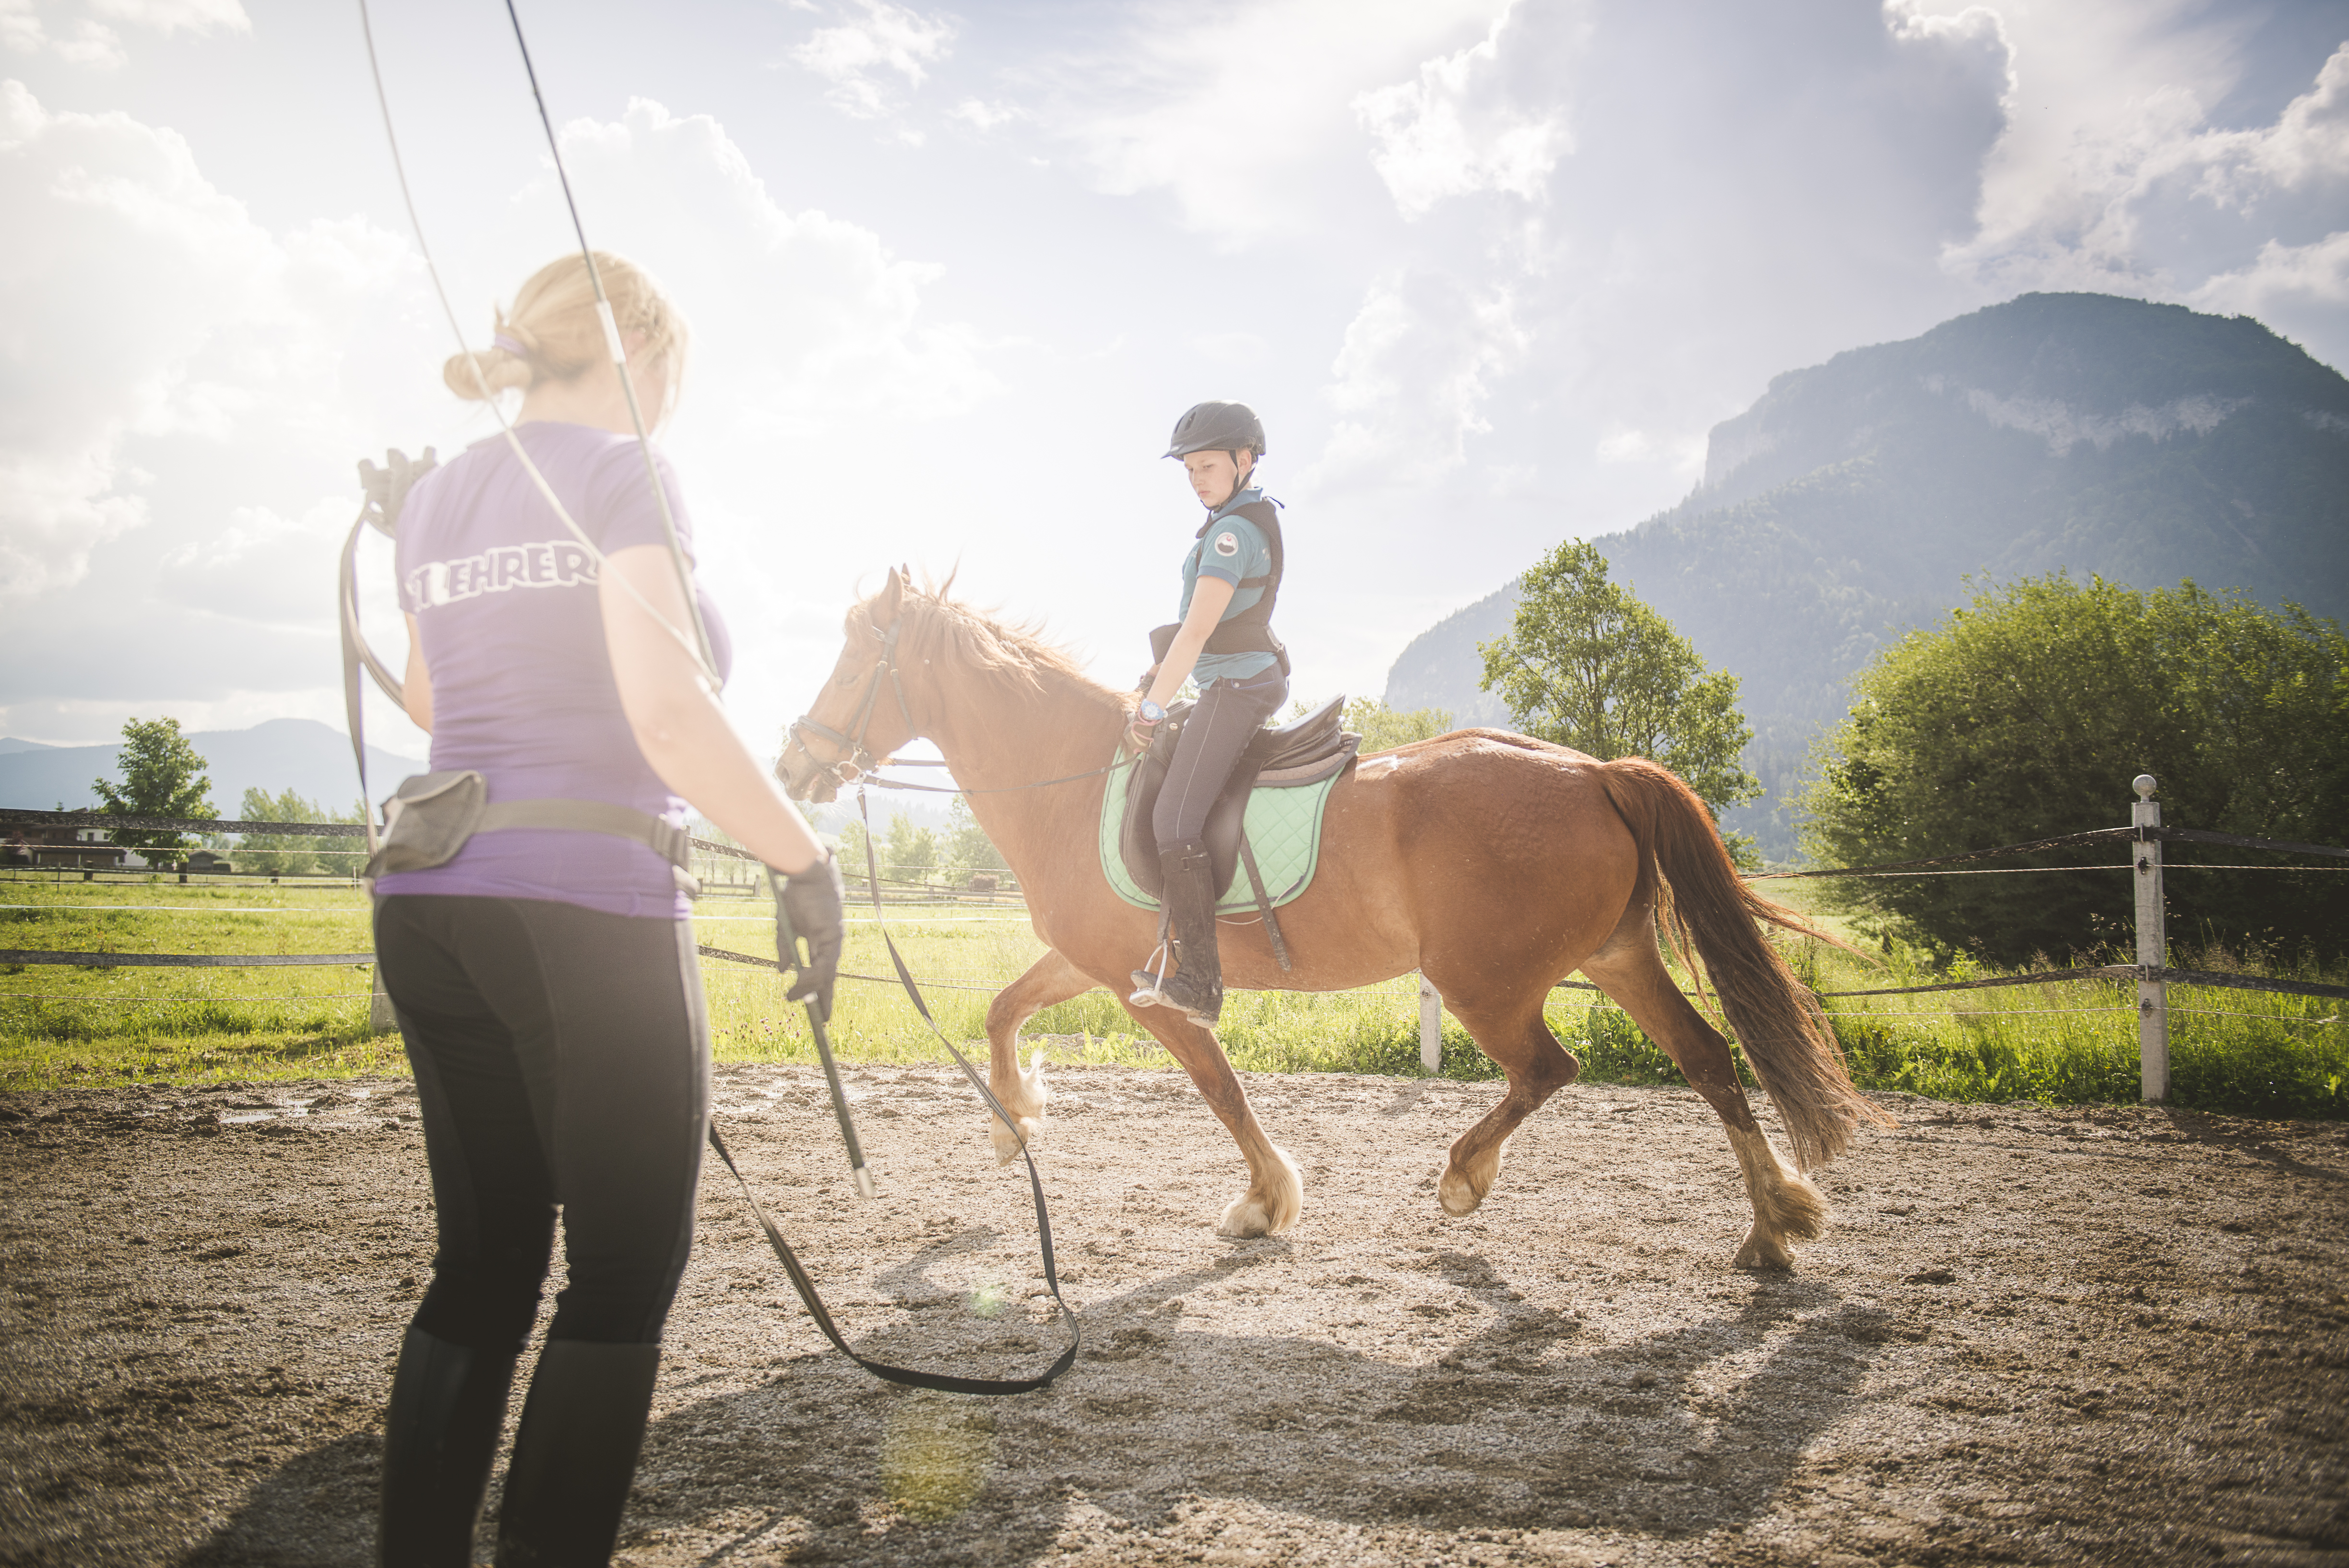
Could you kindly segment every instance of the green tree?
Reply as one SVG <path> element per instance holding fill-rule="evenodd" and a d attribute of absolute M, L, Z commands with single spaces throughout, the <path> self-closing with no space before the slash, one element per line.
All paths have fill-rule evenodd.
<path fill-rule="evenodd" d="M 206 763 L 183 735 L 176 720 L 140 721 L 133 717 L 126 722 L 117 763 L 121 783 L 99 777 L 92 784 L 106 815 L 189 819 L 213 817 Z M 114 843 L 140 850 L 148 858 L 161 864 L 174 864 L 194 842 L 176 832 L 119 828 L 110 835 Z"/>
<path fill-rule="evenodd" d="M 945 844 L 946 864 L 957 877 L 966 877 L 972 873 L 1001 871 L 1008 868 L 1004 858 L 972 815 L 966 797 L 957 796 L 952 804 Z"/>
<path fill-rule="evenodd" d="M 936 833 L 933 829 L 916 826 L 910 816 L 901 813 L 895 815 L 880 847 L 883 874 L 892 879 L 909 882 L 926 882 L 941 867 Z"/>
<path fill-rule="evenodd" d="M 2166 824 L 2303 842 L 2341 843 L 2349 805 L 2349 647 L 2339 626 L 2291 605 L 2271 613 L 2239 593 L 2211 594 L 2192 584 L 2150 592 L 2060 574 L 1982 589 L 1937 625 L 1886 648 L 1857 679 L 1855 706 L 1822 744 L 1804 795 L 1806 851 L 1828 867 L 1914 859 L 2126 824 L 2132 778 L 2156 775 Z M 2007 963 L 2104 948 L 2127 939 L 2134 917 L 2127 877 L 2104 872 L 2069 876 L 1970 876 L 1874 879 L 1846 885 L 1851 898 L 1944 950 L 1968 950 Z M 2166 877 L 2168 929 L 2174 943 L 2216 941 L 2330 957 L 2349 949 L 2349 878 L 2322 872 L 2207 871 Z M 2307 859 L 2178 844 L 2168 853 L 2173 863 L 2308 865 Z M 2114 867 L 2126 857 L 2112 845 L 1992 863 Z"/>
<path fill-rule="evenodd" d="M 838 835 L 837 854 L 844 877 L 853 891 L 867 877 L 867 832 L 862 821 L 853 819 L 844 823 Z"/>
<path fill-rule="evenodd" d="M 1454 715 L 1447 710 L 1431 707 L 1407 711 L 1392 709 L 1380 698 L 1363 697 L 1348 701 L 1343 711 L 1343 727 L 1362 736 L 1361 751 L 1366 753 L 1388 750 L 1443 734 L 1454 728 Z"/>
<path fill-rule="evenodd" d="M 337 836 L 246 834 L 234 851 L 235 862 L 242 869 L 280 876 L 326 873 L 355 875 L 366 848 L 364 836 Z M 274 796 L 257 787 L 246 788 L 239 810 L 240 819 L 253 821 L 364 824 L 364 805 L 355 804 L 349 812 L 332 815 L 290 788 Z"/>
<path fill-rule="evenodd" d="M 1760 794 L 1761 784 L 1739 760 L 1753 732 L 1737 707 L 1738 677 L 1707 668 L 1691 643 L 1626 587 L 1609 581 L 1607 562 L 1592 545 L 1569 538 L 1524 574 L 1512 632 L 1478 648 L 1485 663 L 1484 689 L 1499 691 L 1520 731 L 1604 760 L 1643 755 L 1677 774 L 1715 815 Z"/>

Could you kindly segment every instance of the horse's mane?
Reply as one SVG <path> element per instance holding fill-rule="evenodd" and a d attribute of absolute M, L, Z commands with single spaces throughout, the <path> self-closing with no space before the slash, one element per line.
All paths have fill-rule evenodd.
<path fill-rule="evenodd" d="M 951 597 L 952 575 L 942 584 L 906 585 L 900 603 L 901 648 L 907 655 L 934 660 L 940 669 L 965 673 L 1002 689 L 1007 695 L 1033 695 L 1061 686 L 1105 707 L 1123 710 L 1125 699 L 1092 679 L 1066 649 L 1045 640 L 1035 623 L 1008 624 Z M 851 610 L 849 628 L 871 624 L 878 593 Z"/>

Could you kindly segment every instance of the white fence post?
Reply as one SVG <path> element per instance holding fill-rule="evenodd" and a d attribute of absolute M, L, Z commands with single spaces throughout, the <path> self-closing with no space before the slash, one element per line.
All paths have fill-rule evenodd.
<path fill-rule="evenodd" d="M 2137 961 L 2148 975 L 2157 975 L 2166 963 L 2165 919 L 2162 884 L 2162 845 L 2157 837 L 2133 844 Z M 2148 1104 L 2166 1100 L 2169 1091 L 2169 1065 L 2165 981 L 2141 976 L 2137 987 L 2142 1100 Z M 2132 783 L 2138 800 L 2132 804 L 2133 827 L 2159 827 L 2162 808 L 2152 797 L 2158 784 L 2151 774 L 2140 774 Z"/>
<path fill-rule="evenodd" d="M 1419 979 L 1421 1061 L 1424 1069 L 1430 1073 L 1439 1072 L 1441 1067 L 1441 1030 L 1442 1001 L 1439 994 L 1423 974 Z"/>

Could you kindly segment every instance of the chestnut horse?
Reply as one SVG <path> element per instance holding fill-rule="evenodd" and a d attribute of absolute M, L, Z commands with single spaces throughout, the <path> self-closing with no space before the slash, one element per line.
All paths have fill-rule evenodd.
<path fill-rule="evenodd" d="M 1826 1218 L 1822 1196 L 1757 1125 L 1723 1038 L 1685 998 L 1660 956 L 1659 920 L 1697 954 L 1805 1168 L 1842 1150 L 1860 1121 L 1892 1122 L 1853 1087 L 1818 1006 L 1757 929 L 1756 919 L 1806 931 L 1799 918 L 1742 884 L 1701 801 L 1676 776 L 1645 759 L 1604 762 L 1522 735 L 1476 728 L 1358 759 L 1330 795 L 1314 882 L 1280 913 L 1295 968 L 1278 970 L 1260 925 L 1227 922 L 1220 944 L 1228 988 L 1341 991 L 1420 971 L 1508 1079 L 1501 1103 L 1454 1142 L 1437 1190 L 1447 1213 L 1470 1214 L 1494 1185 L 1511 1131 L 1580 1070 L 1544 1024 L 1552 985 L 1579 969 L 1667 1053 L 1723 1121 L 1755 1215 L 1736 1265 L 1788 1267 L 1788 1241 L 1816 1237 Z M 776 770 L 794 798 L 832 800 L 839 784 L 917 735 L 937 745 L 980 824 L 1018 877 L 1045 955 L 995 998 L 988 1012 L 991 1087 L 1028 1139 L 1040 1132 L 1047 1098 L 1041 1054 L 1023 1071 L 1017 1033 L 1034 1012 L 1100 986 L 1119 993 L 1155 944 L 1156 915 L 1120 899 L 1103 875 L 1097 848 L 1106 762 L 1119 753 L 1133 699 L 1092 681 L 1065 654 L 892 571 L 886 588 L 848 613 L 844 651 Z M 1166 1006 L 1128 1010 L 1173 1054 L 1237 1143 L 1249 1168 L 1249 1188 L 1222 1212 L 1218 1231 L 1237 1237 L 1280 1232 L 1298 1219 L 1303 1192 L 1297 1164 L 1267 1137 L 1215 1035 Z M 1018 1140 L 995 1120 L 995 1148 L 1008 1161 Z"/>

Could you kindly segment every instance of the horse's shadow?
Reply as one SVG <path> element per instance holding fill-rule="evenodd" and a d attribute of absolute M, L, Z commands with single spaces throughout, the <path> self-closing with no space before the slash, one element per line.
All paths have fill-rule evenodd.
<path fill-rule="evenodd" d="M 1186 1498 L 1229 1498 L 1343 1526 L 1570 1528 L 1588 1525 L 1687 1535 L 1744 1523 L 1763 1514 L 1809 1443 L 1847 1407 L 1892 1320 L 1815 1282 L 1733 1276 L 1734 1311 L 1627 1342 L 1601 1345 L 1576 1314 L 1527 1304 L 1482 1258 L 1457 1250 L 1427 1254 L 1422 1266 L 1457 1292 L 1454 1314 L 1475 1321 L 1433 1366 L 1390 1361 L 1306 1334 L 1185 1326 L 1186 1295 L 1238 1285 L 1288 1252 L 1277 1240 L 1238 1243 L 1211 1263 L 1157 1279 L 1086 1308 L 1083 1356 L 1052 1390 L 996 1401 L 918 1393 L 877 1383 L 831 1352 L 802 1355 L 769 1382 L 676 1407 L 648 1432 L 624 1540 L 667 1541 L 698 1563 L 892 1560 L 908 1552 L 1010 1564 L 1048 1557 L 1079 1501 L 1115 1521 L 1153 1523 Z M 975 1322 L 965 1290 L 937 1283 L 931 1270 L 988 1247 L 993 1233 L 972 1230 L 938 1241 L 874 1282 L 909 1313 L 905 1322 L 855 1342 L 873 1358 L 1005 1376 L 1032 1371 L 1058 1350 L 1060 1330 L 1038 1319 Z M 348 1438 L 296 1459 L 264 1485 L 193 1563 L 361 1563 L 346 1549 L 290 1555 L 279 1542 L 357 1539 L 316 1515 L 373 1506 L 351 1480 L 369 1439 Z M 1380 1309 L 1336 1292 L 1315 1300 L 1331 1326 L 1356 1327 Z"/>

